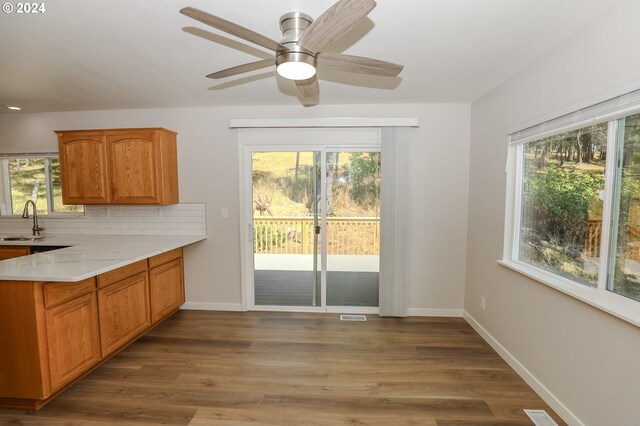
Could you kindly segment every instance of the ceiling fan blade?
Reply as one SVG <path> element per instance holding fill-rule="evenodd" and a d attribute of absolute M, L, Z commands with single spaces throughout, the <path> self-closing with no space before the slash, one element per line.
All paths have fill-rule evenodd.
<path fill-rule="evenodd" d="M 305 80 L 296 80 L 295 82 L 298 92 L 298 96 L 302 104 L 306 107 L 317 105 L 319 101 L 319 85 L 316 76 L 313 76 L 312 78 Z"/>
<path fill-rule="evenodd" d="M 376 6 L 375 0 L 340 0 L 328 9 L 307 28 L 300 38 L 298 44 L 308 50 L 315 53 L 340 38 L 359 22 L 368 15 L 371 10 Z"/>
<path fill-rule="evenodd" d="M 184 15 L 237 37 L 264 47 L 277 52 L 287 49 L 279 43 L 267 37 L 236 24 L 195 8 L 187 7 L 180 10 L 180 12 Z"/>
<path fill-rule="evenodd" d="M 228 68 L 208 75 L 205 77 L 215 79 L 219 79 L 240 74 L 264 68 L 275 65 L 274 59 L 266 59 Z"/>
<path fill-rule="evenodd" d="M 402 70 L 404 66 L 370 58 L 327 52 L 323 52 L 318 55 L 318 67 L 322 69 L 326 69 L 364 74 L 379 76 L 389 76 L 396 77 Z"/>

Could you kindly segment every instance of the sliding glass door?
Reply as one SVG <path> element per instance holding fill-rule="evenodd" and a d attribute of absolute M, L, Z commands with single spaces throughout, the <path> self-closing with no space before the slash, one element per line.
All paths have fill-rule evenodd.
<path fill-rule="evenodd" d="M 326 242 L 327 271 L 326 278 L 326 306 L 355 306 L 378 307 L 378 289 L 380 238 L 380 152 L 360 152 L 328 151 L 326 155 Z"/>
<path fill-rule="evenodd" d="M 252 157 L 253 248 L 254 252 L 254 301 L 256 306 L 319 306 L 321 299 L 320 253 L 321 241 L 319 209 L 320 179 L 320 152 L 253 152 Z"/>
<path fill-rule="evenodd" d="M 333 307 L 377 307 L 380 236 L 380 151 L 319 148 L 306 151 L 250 151 L 251 181 L 250 201 L 252 208 L 250 231 L 253 256 L 252 282 L 253 286 L 253 307 L 261 309 L 267 307 L 289 307 L 329 309 Z"/>

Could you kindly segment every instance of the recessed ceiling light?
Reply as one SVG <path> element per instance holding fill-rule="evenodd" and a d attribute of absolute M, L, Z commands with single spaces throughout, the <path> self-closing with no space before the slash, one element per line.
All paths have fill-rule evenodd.
<path fill-rule="evenodd" d="M 23 108 L 17 106 L 13 106 L 7 105 L 7 108 L 11 110 L 18 111 L 19 111 Z"/>

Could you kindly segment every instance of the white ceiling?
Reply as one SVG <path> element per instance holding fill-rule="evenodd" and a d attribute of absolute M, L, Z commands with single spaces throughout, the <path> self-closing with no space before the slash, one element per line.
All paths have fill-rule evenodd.
<path fill-rule="evenodd" d="M 277 19 L 285 13 L 298 10 L 317 18 L 334 0 L 100 0 L 45 0 L 46 13 L 38 15 L 0 14 L 0 105 L 19 105 L 26 111 L 57 111 L 219 105 L 275 105 L 298 104 L 293 83 L 275 76 L 275 71 L 267 69 L 223 80 L 206 79 L 205 75 L 221 69 L 269 57 L 270 53 L 177 13 L 181 7 L 192 6 L 229 20 L 279 41 L 281 37 Z M 378 6 L 357 27 L 327 50 L 380 59 L 406 66 L 398 78 L 367 77 L 337 72 L 319 72 L 322 104 L 442 102 L 471 102 L 492 89 L 620 1 L 602 0 L 378 0 Z"/>

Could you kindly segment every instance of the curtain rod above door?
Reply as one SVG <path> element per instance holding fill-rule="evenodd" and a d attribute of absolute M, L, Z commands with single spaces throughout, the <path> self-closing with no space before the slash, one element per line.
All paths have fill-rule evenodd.
<path fill-rule="evenodd" d="M 229 128 L 302 128 L 307 127 L 311 128 L 334 127 L 419 127 L 419 117 L 332 117 L 326 118 L 286 118 L 264 119 L 229 119 Z"/>

